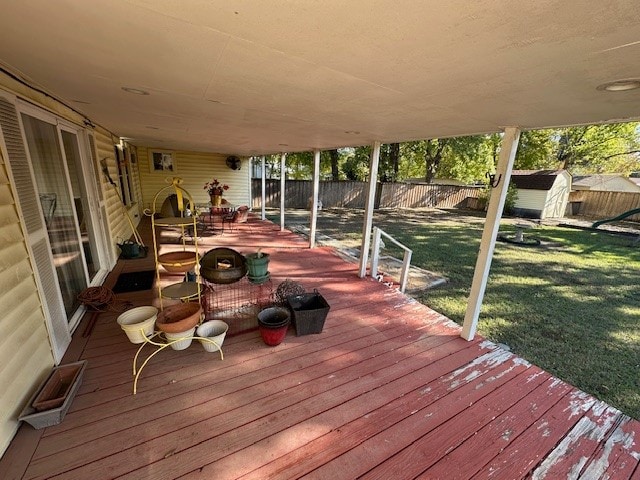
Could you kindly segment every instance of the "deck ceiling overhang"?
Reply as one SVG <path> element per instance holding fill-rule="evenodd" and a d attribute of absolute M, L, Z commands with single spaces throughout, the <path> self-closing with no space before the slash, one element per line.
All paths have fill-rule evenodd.
<path fill-rule="evenodd" d="M 596 89 L 605 82 L 640 77 L 640 10 L 637 0 L 598 2 L 584 0 L 448 1 L 297 0 L 293 1 L 165 0 L 60 0 L 4 2 L 0 9 L 0 62 L 5 69 L 67 103 L 92 121 L 137 144 L 160 148 L 216 152 L 241 155 L 307 150 L 494 132 L 511 125 L 527 129 L 557 126 L 640 119 L 640 89 L 612 93 Z M 129 94 L 122 87 L 144 90 L 148 95 Z"/>

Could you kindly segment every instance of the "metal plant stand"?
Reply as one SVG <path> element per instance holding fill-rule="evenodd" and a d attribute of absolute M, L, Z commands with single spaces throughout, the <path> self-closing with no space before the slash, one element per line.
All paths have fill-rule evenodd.
<path fill-rule="evenodd" d="M 198 263 L 199 259 L 197 230 L 198 226 L 198 218 L 195 212 L 195 204 L 191 195 L 181 185 L 182 179 L 175 177 L 170 182 L 168 186 L 162 188 L 155 194 L 149 214 L 151 218 L 156 272 L 156 280 L 161 311 L 163 309 L 163 298 L 176 299 L 183 301 L 199 300 L 202 293 Z M 186 254 L 186 258 L 179 260 L 167 260 L 158 254 L 158 230 L 164 228 L 181 228 L 182 252 Z M 196 277 L 194 282 L 182 282 L 162 287 L 160 283 L 161 266 L 171 273 L 185 273 L 191 269 L 195 270 Z M 161 210 L 159 206 L 169 194 L 175 195 L 177 204 L 178 216 L 156 218 Z M 193 231 L 193 251 L 188 250 L 186 246 L 186 229 Z"/>
<path fill-rule="evenodd" d="M 137 385 L 140 374 L 149 361 L 157 354 L 166 348 L 171 346 L 176 343 L 188 339 L 202 341 L 209 343 L 215 346 L 220 354 L 220 359 L 225 360 L 221 346 L 209 338 L 191 335 L 168 341 L 163 335 L 164 332 L 160 331 L 156 331 L 149 337 L 145 337 L 145 341 L 141 344 L 136 353 L 133 360 L 133 373 L 134 377 L 133 392 L 134 396 L 137 392 Z M 151 345 L 157 348 L 147 356 L 138 369 L 138 359 L 143 349 L 147 345 Z M 154 341 L 154 337 L 164 340 L 162 342 Z"/>

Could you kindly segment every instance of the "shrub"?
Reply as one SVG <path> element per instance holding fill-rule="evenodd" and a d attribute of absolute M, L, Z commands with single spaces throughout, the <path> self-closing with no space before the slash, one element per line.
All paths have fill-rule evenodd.
<path fill-rule="evenodd" d="M 513 213 L 516 201 L 517 201 L 518 195 L 517 187 L 511 182 L 507 191 L 504 208 L 504 212 L 509 215 Z M 485 204 L 488 204 L 490 198 L 493 190 L 488 184 L 479 194 L 478 197 L 481 202 L 485 202 Z"/>

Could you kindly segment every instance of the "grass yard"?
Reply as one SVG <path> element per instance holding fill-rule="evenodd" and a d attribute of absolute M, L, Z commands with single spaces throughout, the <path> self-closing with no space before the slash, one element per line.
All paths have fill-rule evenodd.
<path fill-rule="evenodd" d="M 501 242 L 497 244 L 479 323 L 479 333 L 493 341 L 506 344 L 519 355 L 635 418 L 640 420 L 640 294 L 638 287 L 640 276 L 640 244 L 632 238 L 596 232 L 550 226 L 540 226 L 524 233 L 542 239 L 541 247 L 523 247 Z M 413 250 L 412 264 L 441 274 L 449 279 L 446 285 L 426 292 L 417 297 L 420 301 L 462 324 L 485 218 L 467 212 L 418 210 L 410 213 L 376 212 L 373 223 Z M 359 246 L 363 212 L 355 210 L 331 209 L 320 211 L 318 232 L 343 241 L 350 246 Z M 297 219 L 288 217 L 287 224 L 304 223 L 309 218 L 307 212 Z M 514 219 L 505 219 L 501 231 L 513 231 Z M 390 247 L 384 253 L 401 258 L 401 253 Z"/>

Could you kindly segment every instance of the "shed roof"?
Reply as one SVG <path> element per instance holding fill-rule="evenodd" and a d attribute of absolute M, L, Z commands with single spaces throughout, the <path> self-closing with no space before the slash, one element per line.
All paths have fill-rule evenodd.
<path fill-rule="evenodd" d="M 594 174 L 592 175 L 574 175 L 572 179 L 572 185 L 575 187 L 587 187 L 591 188 L 596 187 L 606 188 L 607 185 L 617 181 L 629 182 L 640 187 L 640 178 L 629 178 L 623 175 L 617 174 Z"/>
<path fill-rule="evenodd" d="M 553 187 L 558 175 L 567 172 L 564 170 L 514 170 L 511 177 L 511 181 L 518 189 L 545 190 L 549 190 Z"/>

